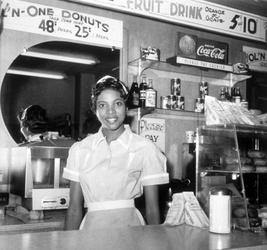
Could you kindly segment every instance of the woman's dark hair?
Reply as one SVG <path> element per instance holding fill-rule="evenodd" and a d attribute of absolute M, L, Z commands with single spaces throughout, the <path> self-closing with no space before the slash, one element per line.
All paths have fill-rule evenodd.
<path fill-rule="evenodd" d="M 28 127 L 31 132 L 34 133 L 41 133 L 46 131 L 47 129 L 47 123 L 46 110 L 41 107 L 42 106 L 36 105 L 30 105 L 21 112 L 18 115 L 18 117 L 22 123 L 22 124 L 24 127 Z"/>
<path fill-rule="evenodd" d="M 112 89 L 117 90 L 120 94 L 121 97 L 125 102 L 126 103 L 128 97 L 129 91 L 127 87 L 123 82 L 118 79 L 114 77 L 110 76 L 107 75 L 98 80 L 95 87 L 92 89 L 91 102 L 91 108 L 93 112 L 96 112 L 96 104 L 98 96 L 103 92 L 101 91 L 108 89 Z"/>

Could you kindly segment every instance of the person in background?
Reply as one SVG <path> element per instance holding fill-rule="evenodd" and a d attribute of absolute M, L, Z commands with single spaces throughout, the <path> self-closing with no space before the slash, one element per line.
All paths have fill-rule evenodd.
<path fill-rule="evenodd" d="M 20 124 L 20 130 L 24 137 L 27 142 L 36 141 L 40 141 L 47 130 L 48 126 L 48 120 L 46 116 L 46 110 L 41 107 L 42 106 L 36 105 L 30 105 L 22 111 L 18 113 L 17 118 Z"/>
<path fill-rule="evenodd" d="M 166 158 L 152 141 L 133 133 L 128 125 L 124 125 L 127 110 L 126 103 L 128 93 L 128 89 L 122 82 L 115 78 L 110 76 L 105 76 L 96 83 L 92 97 L 92 107 L 98 119 L 101 123 L 101 127 L 97 133 L 89 135 L 81 141 L 77 142 L 70 147 L 66 168 L 64 168 L 63 177 L 70 180 L 70 201 L 65 222 L 65 230 L 79 229 L 88 230 L 97 228 L 112 227 L 122 227 L 146 224 L 141 214 L 134 206 L 134 199 L 141 196 L 144 192 L 145 197 L 146 215 L 146 220 L 148 224 L 159 224 L 160 220 L 158 198 L 158 185 L 168 183 L 169 177 L 166 171 Z M 86 207 L 86 214 L 84 215 L 84 207 Z"/>
<path fill-rule="evenodd" d="M 25 142 L 43 141 L 41 140 L 57 139 L 60 135 L 68 138 L 72 136 L 72 129 L 71 116 L 69 113 L 65 113 L 59 116 L 57 116 L 52 119 L 48 119 L 46 110 L 38 105 L 31 105 L 26 108 L 18 113 L 17 118 L 19 122 L 20 126 L 20 131 L 24 137 Z M 51 134 L 54 133 L 54 135 Z"/>
<path fill-rule="evenodd" d="M 86 113 L 87 118 L 86 119 L 84 123 L 83 122 L 83 127 L 82 131 L 85 136 L 83 137 L 85 137 L 90 134 L 96 133 L 99 129 L 101 125 L 101 124 L 97 118 L 95 112 L 93 112 L 90 108 Z"/>

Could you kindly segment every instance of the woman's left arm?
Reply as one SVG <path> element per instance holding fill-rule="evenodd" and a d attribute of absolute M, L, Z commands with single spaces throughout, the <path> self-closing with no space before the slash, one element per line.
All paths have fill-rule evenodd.
<path fill-rule="evenodd" d="M 146 209 L 146 217 L 148 224 L 159 224 L 160 222 L 160 213 L 159 206 L 158 189 L 158 185 L 147 185 L 149 186 L 144 186 L 145 203 Z"/>

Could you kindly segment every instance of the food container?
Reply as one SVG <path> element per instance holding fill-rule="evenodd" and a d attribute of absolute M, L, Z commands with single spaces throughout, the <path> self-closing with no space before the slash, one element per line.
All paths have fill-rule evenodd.
<path fill-rule="evenodd" d="M 168 103 L 167 107 L 168 105 L 168 109 L 176 109 L 177 107 L 177 96 L 173 95 L 168 95 Z"/>
<path fill-rule="evenodd" d="M 209 196 L 209 221 L 210 219 L 209 231 L 215 233 L 221 233 L 223 234 L 232 232 L 231 231 L 231 192 L 229 189 L 222 187 L 215 187 L 210 189 Z"/>
<path fill-rule="evenodd" d="M 185 108 L 185 98 L 182 96 L 177 96 L 177 105 L 176 110 L 184 110 Z"/>
<path fill-rule="evenodd" d="M 208 96 L 208 82 L 202 81 L 201 81 L 199 85 L 199 94 L 200 98 L 204 99 L 207 94 Z"/>
<path fill-rule="evenodd" d="M 186 136 L 186 142 L 189 143 L 195 143 L 196 136 L 196 132 L 194 131 L 187 131 L 185 132 Z"/>
<path fill-rule="evenodd" d="M 150 46 L 146 48 L 140 48 L 140 56 L 142 60 L 154 60 L 159 61 L 160 59 L 160 50 L 156 48 Z"/>
<path fill-rule="evenodd" d="M 181 92 L 181 80 L 178 78 L 175 78 L 171 79 L 171 95 L 173 95 L 180 96 Z"/>
<path fill-rule="evenodd" d="M 197 98 L 195 101 L 195 112 L 203 113 L 204 111 L 204 99 L 200 98 Z"/>
<path fill-rule="evenodd" d="M 160 99 L 161 106 L 159 106 L 163 109 L 168 109 L 168 96 L 161 96 Z"/>

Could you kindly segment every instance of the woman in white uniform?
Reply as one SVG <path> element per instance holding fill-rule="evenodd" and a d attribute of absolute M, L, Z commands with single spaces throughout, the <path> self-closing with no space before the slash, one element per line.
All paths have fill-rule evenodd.
<path fill-rule="evenodd" d="M 145 197 L 146 215 L 146 220 L 148 224 L 159 224 L 160 220 L 158 200 L 158 185 L 168 183 L 169 177 L 166 171 L 166 158 L 160 151 L 153 142 L 132 132 L 128 126 L 124 124 L 127 109 L 125 104 L 128 94 L 128 90 L 124 84 L 116 78 L 109 76 L 105 76 L 97 82 L 92 98 L 92 105 L 97 117 L 101 123 L 101 127 L 97 133 L 89 135 L 81 141 L 74 144 L 70 149 L 66 167 L 64 170 L 63 177 L 70 180 L 70 203 L 66 218 L 65 225 L 65 230 L 78 229 L 84 229 L 84 230 L 107 227 L 119 227 L 139 225 L 144 225 L 145 222 L 139 211 L 134 207 L 134 199 L 141 196 L 144 192 Z M 88 208 L 84 217 L 83 213 L 83 207 Z"/>

